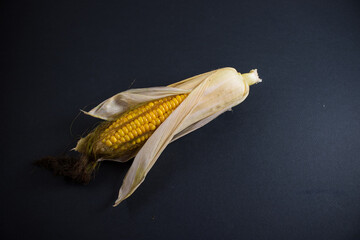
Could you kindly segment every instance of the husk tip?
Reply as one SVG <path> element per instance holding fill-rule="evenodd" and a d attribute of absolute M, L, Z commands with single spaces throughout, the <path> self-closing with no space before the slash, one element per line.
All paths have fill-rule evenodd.
<path fill-rule="evenodd" d="M 260 79 L 257 71 L 257 69 L 252 69 L 249 73 L 241 74 L 245 81 L 249 86 L 262 82 L 262 81 L 261 77 Z"/>
<path fill-rule="evenodd" d="M 113 205 L 113 207 L 115 207 L 119 205 L 123 200 L 124 199 L 117 199 Z"/>

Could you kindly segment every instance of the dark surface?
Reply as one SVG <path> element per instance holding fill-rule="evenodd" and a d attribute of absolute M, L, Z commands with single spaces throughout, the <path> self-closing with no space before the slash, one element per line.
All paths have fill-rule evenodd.
<path fill-rule="evenodd" d="M 214 2 L 182 1 L 177 3 L 148 1 L 5 1 L 0 4 L 1 38 L 2 125 L 0 173 L 1 202 L 0 213 L 0 239 L 285 239 L 360 239 L 360 93 L 360 7 L 358 1 L 250 1 Z M 248 99 L 231 112 L 226 113 L 203 128 L 169 145 L 150 172 L 146 180 L 131 197 L 116 208 L 112 207 L 125 174 L 131 163 L 104 163 L 93 182 L 86 186 L 70 183 L 30 164 L 35 160 L 47 155 L 59 155 L 71 148 L 82 133 L 92 127 L 98 121 L 82 115 L 70 126 L 80 109 L 89 109 L 113 94 L 128 89 L 134 80 L 133 88 L 164 85 L 223 66 L 232 66 L 242 73 L 257 67 L 264 83 L 252 87 Z"/>

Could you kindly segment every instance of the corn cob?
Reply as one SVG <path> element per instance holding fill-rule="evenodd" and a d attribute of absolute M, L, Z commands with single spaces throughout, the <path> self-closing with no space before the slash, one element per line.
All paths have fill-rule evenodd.
<path fill-rule="evenodd" d="M 105 127 L 100 127 L 100 132 L 90 147 L 89 155 L 106 158 L 110 158 L 114 156 L 118 156 L 125 155 L 138 150 L 167 117 L 172 113 L 187 96 L 189 94 L 178 94 L 180 95 L 171 96 L 152 101 L 137 107 L 121 115 L 114 121 L 107 123 Z"/>

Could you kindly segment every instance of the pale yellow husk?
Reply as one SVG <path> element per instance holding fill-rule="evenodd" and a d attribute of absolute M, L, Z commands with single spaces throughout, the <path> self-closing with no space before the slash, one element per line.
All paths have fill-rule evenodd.
<path fill-rule="evenodd" d="M 139 186 L 144 180 L 147 174 L 167 145 L 171 142 L 203 126 L 224 112 L 230 109 L 245 100 L 249 93 L 249 86 L 261 82 L 256 70 L 251 70 L 249 73 L 243 74 L 238 73 L 234 68 L 223 68 L 192 77 L 165 87 L 160 87 L 137 89 L 133 89 L 122 92 L 106 100 L 90 111 L 85 113 L 95 117 L 107 120 L 112 120 L 121 113 L 126 111 L 130 108 L 139 104 L 168 96 L 185 93 L 189 93 L 188 97 L 184 100 L 168 118 L 161 124 L 136 155 L 134 160 L 130 168 L 125 177 L 114 206 L 116 206 L 122 201 L 130 196 Z M 116 161 L 125 161 L 129 159 L 108 159 Z M 81 143 L 75 149 L 81 148 Z"/>

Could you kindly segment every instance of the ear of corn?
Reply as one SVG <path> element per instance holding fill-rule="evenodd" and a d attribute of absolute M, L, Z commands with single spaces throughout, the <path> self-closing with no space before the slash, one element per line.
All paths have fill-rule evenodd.
<path fill-rule="evenodd" d="M 163 87 L 129 90 L 118 94 L 108 99 L 87 113 L 96 117 L 109 120 L 78 142 L 75 150 L 91 156 L 99 161 L 106 160 L 124 161 L 136 156 L 126 176 L 120 189 L 118 198 L 115 202 L 115 206 L 128 197 L 138 188 L 162 152 L 169 143 L 203 126 L 224 112 L 244 101 L 249 93 L 249 86 L 261 81 L 255 69 L 246 74 L 241 74 L 232 68 L 223 68 L 206 73 Z"/>

